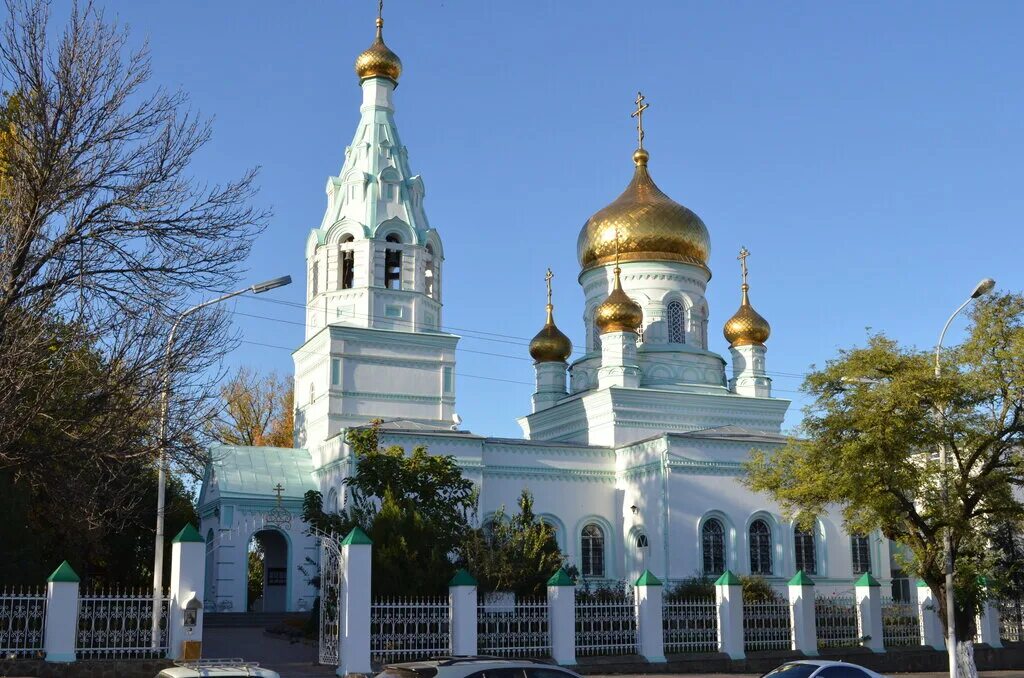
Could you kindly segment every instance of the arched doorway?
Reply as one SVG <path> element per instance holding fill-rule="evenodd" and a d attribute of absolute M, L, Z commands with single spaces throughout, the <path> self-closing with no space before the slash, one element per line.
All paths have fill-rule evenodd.
<path fill-rule="evenodd" d="M 255 533 L 249 542 L 248 555 L 247 611 L 282 612 L 288 610 L 289 574 L 288 570 L 289 554 L 289 544 L 285 535 L 275 529 L 264 529 Z"/>

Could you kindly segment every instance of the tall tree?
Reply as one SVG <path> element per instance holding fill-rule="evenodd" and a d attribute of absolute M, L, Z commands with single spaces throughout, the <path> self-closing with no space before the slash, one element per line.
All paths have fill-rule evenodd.
<path fill-rule="evenodd" d="M 53 405 L 72 377 L 53 365 L 65 365 L 95 351 L 109 372 L 85 392 L 120 412 L 121 420 L 135 426 L 137 412 L 154 412 L 159 404 L 168 329 L 183 308 L 235 284 L 255 234 L 264 228 L 268 214 L 249 205 L 254 192 L 254 171 L 221 185 L 209 185 L 192 174 L 190 162 L 210 138 L 211 126 L 190 111 L 187 95 L 152 86 L 147 49 L 130 49 L 128 32 L 109 22 L 91 3 L 75 4 L 64 30 L 48 27 L 49 5 L 43 0 L 7 0 L 7 16 L 0 33 L 0 80 L 5 88 L 0 119 L 0 410 L 0 468 L 17 473 L 23 482 L 45 484 L 48 450 L 25 441 L 30 428 L 45 412 L 51 428 L 99 441 L 110 429 L 80 430 Z M 209 370 L 232 345 L 227 316 L 213 312 L 193 314 L 180 326 L 168 357 L 172 382 L 169 435 L 172 453 L 195 470 L 203 461 L 193 430 L 207 413 L 217 375 Z M 98 468 L 130 458 L 152 458 L 157 442 L 151 430 L 145 446 L 92 445 L 95 456 L 81 460 Z"/>
<path fill-rule="evenodd" d="M 838 504 L 850 532 L 866 533 L 874 529 L 908 548 L 913 557 L 907 566 L 935 592 L 944 625 L 948 618 L 945 593 L 943 533 L 950 530 L 955 571 L 956 627 L 960 641 L 973 637 L 975 612 L 986 593 L 979 585 L 979 575 L 994 583 L 1000 577 L 988 536 L 993 525 L 1010 525 L 1019 532 L 1024 512 L 1019 493 L 1024 481 L 1024 299 L 1018 294 L 994 295 L 974 306 L 967 341 L 942 355 L 942 377 L 934 377 L 932 353 L 901 346 L 883 335 L 870 336 L 865 347 L 843 350 L 822 369 L 809 373 L 803 389 L 815 399 L 806 412 L 800 438 L 791 439 L 784 448 L 771 454 L 756 451 L 748 465 L 750 487 L 772 494 L 789 512 L 808 518 Z M 935 452 L 944 445 L 950 459 L 944 473 Z M 959 655 L 970 655 L 970 647 L 962 647 Z"/>
<path fill-rule="evenodd" d="M 294 442 L 294 389 L 292 379 L 273 372 L 262 375 L 248 367 L 241 367 L 221 388 L 222 407 L 211 421 L 208 430 L 208 435 L 217 442 L 230 445 L 292 447 Z"/>

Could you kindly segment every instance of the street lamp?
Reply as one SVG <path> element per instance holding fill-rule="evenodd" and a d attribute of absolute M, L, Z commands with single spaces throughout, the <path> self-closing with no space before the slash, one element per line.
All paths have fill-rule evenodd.
<path fill-rule="evenodd" d="M 179 324 L 188 316 L 204 308 L 248 292 L 259 294 L 292 283 L 291 276 L 286 275 L 249 286 L 200 303 L 182 312 L 173 323 L 166 343 L 164 372 L 161 399 L 159 430 L 159 447 L 158 494 L 153 580 L 154 598 L 154 615 L 158 609 L 163 577 L 164 525 L 165 503 L 168 399 L 170 387 L 170 360 L 174 337 Z M 154 624 L 154 635 L 158 635 L 158 625 Z"/>
<path fill-rule="evenodd" d="M 952 527 L 947 527 L 944 534 L 946 606 L 947 610 L 947 646 L 950 678 L 958 678 L 956 650 L 956 634 L 954 609 L 954 567 L 952 551 Z M 934 376 L 938 379 L 941 375 L 941 351 L 944 337 L 950 325 L 959 313 L 974 300 L 990 292 L 995 287 L 995 281 L 991 278 L 984 278 L 976 285 L 969 298 L 956 309 L 944 325 L 935 348 L 934 363 Z M 943 503 L 948 505 L 949 495 L 948 481 L 946 475 L 947 458 L 945 445 L 940 441 L 939 448 L 939 461 L 943 476 Z M 937 404 L 935 408 L 937 420 L 942 421 L 942 412 Z"/>

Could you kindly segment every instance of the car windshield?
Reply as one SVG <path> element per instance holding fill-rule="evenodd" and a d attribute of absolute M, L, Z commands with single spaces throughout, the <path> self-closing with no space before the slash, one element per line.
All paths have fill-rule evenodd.
<path fill-rule="evenodd" d="M 783 665 L 764 675 L 762 678 L 807 678 L 820 667 L 811 664 L 791 663 Z"/>

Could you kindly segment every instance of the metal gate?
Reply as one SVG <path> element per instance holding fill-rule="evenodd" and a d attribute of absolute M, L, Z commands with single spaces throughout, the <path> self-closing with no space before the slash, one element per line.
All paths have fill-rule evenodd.
<path fill-rule="evenodd" d="M 336 667 L 340 665 L 341 650 L 340 646 L 343 598 L 344 594 L 342 578 L 342 554 L 338 541 L 333 534 L 318 534 L 319 540 L 320 569 L 319 650 L 319 663 Z"/>

